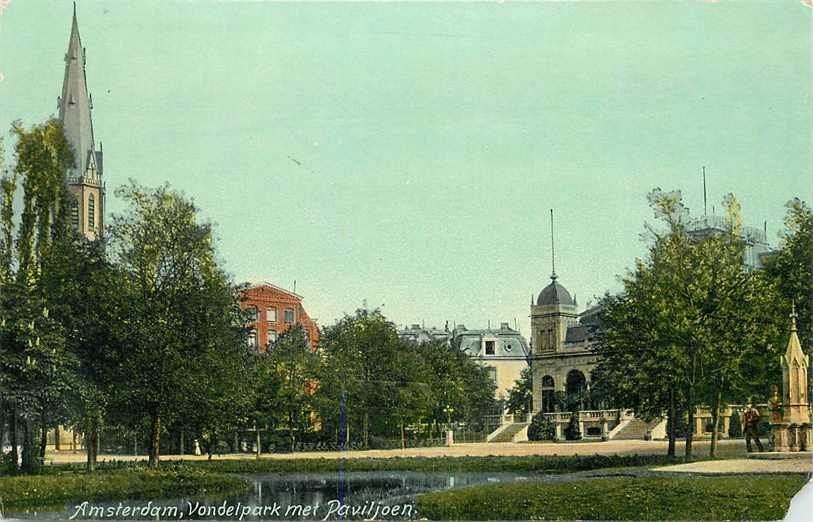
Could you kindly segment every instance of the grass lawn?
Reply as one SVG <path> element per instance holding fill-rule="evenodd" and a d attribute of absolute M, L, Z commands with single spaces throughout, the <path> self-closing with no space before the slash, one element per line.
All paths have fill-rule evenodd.
<path fill-rule="evenodd" d="M 509 472 L 563 473 L 598 469 L 639 466 L 653 466 L 684 463 L 685 459 L 680 458 L 672 459 L 662 455 L 604 455 L 582 456 L 559 456 L 488 457 L 414 457 L 334 459 L 280 459 L 195 461 L 186 463 L 204 470 L 226 473 L 276 473 L 299 472 L 364 471 L 404 471 Z"/>
<path fill-rule="evenodd" d="M 418 511 L 420 516 L 435 520 L 465 519 L 474 520 L 564 520 L 777 520 L 784 516 L 791 499 L 807 481 L 806 477 L 800 475 L 742 476 L 714 477 L 618 477 L 551 483 L 532 481 L 507 484 L 479 486 L 423 495 L 418 498 Z"/>
<path fill-rule="evenodd" d="M 244 492 L 248 487 L 248 483 L 238 477 L 212 473 L 195 467 L 185 466 L 164 465 L 160 470 L 152 470 L 142 466 L 134 466 L 118 469 L 105 469 L 92 473 L 71 469 L 51 469 L 41 475 L 0 476 L 0 501 L 7 508 L 38 506 L 52 506 L 67 502 L 121 499 L 153 499 L 196 494 L 230 494 Z"/>

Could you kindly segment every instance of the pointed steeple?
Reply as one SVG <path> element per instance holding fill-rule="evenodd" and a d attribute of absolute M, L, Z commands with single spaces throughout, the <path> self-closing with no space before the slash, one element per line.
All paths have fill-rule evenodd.
<path fill-rule="evenodd" d="M 786 352 L 780 359 L 783 375 L 783 421 L 789 423 L 796 423 L 803 424 L 810 423 L 810 410 L 809 399 L 807 395 L 808 387 L 808 380 L 809 358 L 802 350 L 799 338 L 797 333 L 795 305 L 793 305 L 791 316 L 791 323 L 790 334 Z"/>
<path fill-rule="evenodd" d="M 796 322 L 797 314 L 795 310 L 795 302 L 792 306 L 792 311 L 790 315 L 791 322 L 790 335 L 785 355 L 785 357 L 790 366 L 794 360 L 799 361 L 804 361 L 807 365 L 807 358 L 801 348 L 801 344 L 798 335 Z"/>
<path fill-rule="evenodd" d="M 59 100 L 59 119 L 63 126 L 66 137 L 73 149 L 75 156 L 75 168 L 69 173 L 69 182 L 75 182 L 84 177 L 90 167 L 93 171 L 94 177 L 101 174 L 97 166 L 91 115 L 91 103 L 86 81 L 85 66 L 85 51 L 82 46 L 79 32 L 75 2 L 74 4 L 72 25 L 67 53 L 65 55 L 65 70 L 61 96 Z"/>

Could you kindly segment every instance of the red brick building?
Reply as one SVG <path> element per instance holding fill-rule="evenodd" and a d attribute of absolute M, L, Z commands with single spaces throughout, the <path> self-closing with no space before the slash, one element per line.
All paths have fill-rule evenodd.
<path fill-rule="evenodd" d="M 315 321 L 311 319 L 302 305 L 302 296 L 268 283 L 250 287 L 243 291 L 243 300 L 240 306 L 244 309 L 253 309 L 253 330 L 249 335 L 249 343 L 261 351 L 265 351 L 270 344 L 276 341 L 279 336 L 295 324 L 301 324 L 310 341 L 312 349 L 316 349 L 319 338 L 319 330 Z"/>

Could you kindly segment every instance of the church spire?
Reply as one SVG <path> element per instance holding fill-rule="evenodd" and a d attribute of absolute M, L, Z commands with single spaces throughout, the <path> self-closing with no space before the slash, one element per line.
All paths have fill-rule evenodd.
<path fill-rule="evenodd" d="M 65 58 L 65 70 L 61 96 L 59 100 L 59 119 L 63 126 L 66 137 L 73 149 L 75 157 L 75 170 L 69 171 L 69 181 L 76 182 L 82 179 L 90 168 L 97 170 L 96 163 L 94 140 L 91 116 L 91 103 L 86 81 L 85 66 L 85 51 L 82 45 L 78 25 L 75 2 L 74 2 L 72 24 L 68 48 Z"/>

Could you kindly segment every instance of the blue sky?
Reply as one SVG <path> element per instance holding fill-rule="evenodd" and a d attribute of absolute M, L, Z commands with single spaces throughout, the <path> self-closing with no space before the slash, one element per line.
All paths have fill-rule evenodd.
<path fill-rule="evenodd" d="M 701 166 L 707 166 L 710 207 L 732 190 L 741 201 L 746 222 L 761 227 L 765 219 L 772 238 L 780 228 L 786 201 L 796 195 L 811 202 L 811 10 L 796 1 L 732 2 L 607 2 L 379 4 L 289 4 L 253 1 L 78 1 L 77 5 L 94 108 L 95 137 L 104 144 L 109 213 L 123 210 L 112 189 L 132 178 L 152 187 L 166 181 L 194 199 L 217 230 L 221 260 L 237 280 L 267 280 L 303 294 L 307 310 L 325 324 L 367 302 L 398 322 L 442 326 L 447 319 L 475 327 L 516 320 L 527 334 L 529 297 L 547 284 L 550 271 L 549 208 L 555 208 L 557 223 L 557 270 L 561 281 L 582 303 L 618 286 L 617 277 L 646 249 L 640 238 L 644 221 L 653 219 L 644 198 L 653 187 L 682 190 L 690 207 L 702 211 Z M 56 113 L 73 8 L 69 1 L 12 0 L 0 19 L 0 125 L 7 127 L 16 118 L 30 125 Z"/>

